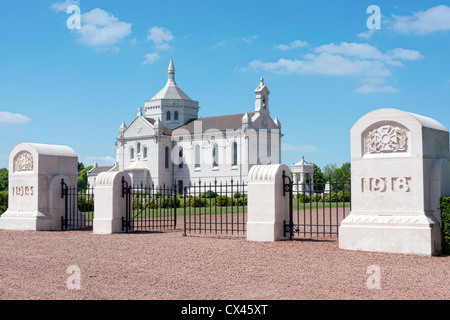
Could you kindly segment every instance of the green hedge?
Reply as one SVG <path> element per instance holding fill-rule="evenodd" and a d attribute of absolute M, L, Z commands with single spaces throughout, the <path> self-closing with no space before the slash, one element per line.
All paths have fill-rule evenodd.
<path fill-rule="evenodd" d="M 442 197 L 440 203 L 442 222 L 443 244 L 442 242 L 443 249 L 443 253 L 446 254 L 450 254 L 450 197 Z"/>
<path fill-rule="evenodd" d="M 8 206 L 8 191 L 0 191 L 0 215 L 2 214 L 7 210 Z"/>

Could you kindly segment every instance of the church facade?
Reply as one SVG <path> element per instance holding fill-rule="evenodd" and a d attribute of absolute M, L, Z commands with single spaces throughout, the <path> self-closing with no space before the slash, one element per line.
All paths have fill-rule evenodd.
<path fill-rule="evenodd" d="M 128 171 L 135 185 L 169 185 L 176 184 L 181 192 L 183 186 L 200 182 L 201 183 L 234 181 L 245 182 L 249 171 L 254 164 L 281 164 L 281 125 L 278 119 L 271 119 L 269 107 L 269 91 L 262 78 L 255 92 L 255 108 L 253 112 L 229 115 L 221 115 L 210 117 L 199 117 L 199 102 L 193 100 L 179 88 L 175 81 L 175 70 L 172 58 L 168 70 L 168 79 L 166 85 L 151 100 L 145 101 L 144 106 L 139 108 L 135 119 L 127 126 L 124 121 L 119 129 L 119 135 L 116 140 L 116 164 L 111 170 Z"/>

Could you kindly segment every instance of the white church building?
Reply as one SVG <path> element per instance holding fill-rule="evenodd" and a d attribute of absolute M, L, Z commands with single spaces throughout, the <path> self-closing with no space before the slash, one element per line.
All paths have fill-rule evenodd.
<path fill-rule="evenodd" d="M 222 182 L 233 180 L 240 182 L 247 181 L 248 172 L 254 164 L 281 164 L 281 125 L 278 119 L 271 119 L 269 105 L 269 91 L 262 78 L 255 92 L 255 108 L 253 112 L 209 117 L 199 117 L 199 102 L 193 100 L 179 88 L 175 81 L 175 70 L 172 58 L 168 70 L 168 79 L 166 85 L 152 99 L 145 102 L 144 106 L 139 108 L 135 119 L 127 126 L 124 121 L 119 129 L 119 135 L 116 141 L 116 164 L 113 168 L 95 167 L 88 175 L 92 186 L 96 175 L 103 170 L 126 170 L 130 175 L 134 185 L 177 185 L 180 192 L 184 186 L 200 182 L 207 183 L 215 181 Z"/>

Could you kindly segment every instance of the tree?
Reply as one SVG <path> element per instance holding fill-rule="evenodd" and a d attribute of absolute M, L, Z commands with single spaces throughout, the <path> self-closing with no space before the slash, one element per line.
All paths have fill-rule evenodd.
<path fill-rule="evenodd" d="M 349 181 L 351 178 L 351 164 L 350 162 L 346 162 L 339 168 L 334 171 L 332 179 L 332 182 L 336 183 L 336 185 L 333 185 L 333 189 L 336 190 L 344 190 L 344 187 L 347 191 L 349 188 Z"/>
<path fill-rule="evenodd" d="M 87 173 L 89 171 L 93 168 L 92 166 L 84 167 L 83 163 L 79 163 L 78 166 L 79 169 L 78 174 L 78 189 L 83 189 L 87 188 L 88 184 L 88 180 Z"/>
<path fill-rule="evenodd" d="M 1 168 L 0 171 L 0 191 L 7 191 L 8 189 L 8 180 L 9 174 L 7 169 L 5 168 Z"/>
<path fill-rule="evenodd" d="M 323 175 L 326 181 L 330 181 L 333 177 L 334 173 L 337 168 L 337 166 L 335 163 L 331 163 L 326 165 L 325 166 L 323 170 Z"/>
<path fill-rule="evenodd" d="M 324 175 L 320 167 L 314 164 L 314 174 L 313 178 L 314 188 L 316 192 L 322 192 L 324 189 L 325 180 L 324 179 Z"/>
<path fill-rule="evenodd" d="M 350 179 L 351 177 L 351 163 L 349 162 L 345 162 L 340 168 L 335 170 L 333 177 L 334 179 L 335 177 L 336 181 L 346 181 Z"/>

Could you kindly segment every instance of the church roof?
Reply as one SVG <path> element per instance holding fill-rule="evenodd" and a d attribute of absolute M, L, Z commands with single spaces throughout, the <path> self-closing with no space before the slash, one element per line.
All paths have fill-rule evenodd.
<path fill-rule="evenodd" d="M 167 82 L 165 86 L 159 93 L 154 96 L 151 100 L 174 99 L 192 100 L 189 96 L 184 93 L 174 82 Z"/>
<path fill-rule="evenodd" d="M 126 170 L 135 171 L 148 171 L 148 167 L 147 167 L 140 161 L 135 161 L 137 162 L 133 162 Z"/>
<path fill-rule="evenodd" d="M 177 85 L 175 81 L 175 70 L 173 62 L 171 58 L 168 70 L 168 80 L 164 88 L 154 96 L 151 100 L 173 99 L 192 100 L 189 96 L 184 93 Z"/>
<path fill-rule="evenodd" d="M 95 173 L 99 173 L 106 172 L 112 169 L 114 167 L 112 166 L 96 166 L 89 171 L 90 174 Z"/>
<path fill-rule="evenodd" d="M 201 122 L 202 133 L 208 130 L 215 129 L 221 131 L 240 129 L 242 128 L 242 119 L 246 113 L 242 113 L 240 114 L 228 115 L 208 117 L 200 118 L 190 121 L 184 125 L 173 130 L 173 134 L 176 135 L 177 133 L 182 134 L 186 130 L 190 132 L 190 133 L 194 133 L 195 123 Z M 249 113 L 249 116 L 251 117 L 256 113 Z"/>
<path fill-rule="evenodd" d="M 162 124 L 160 124 L 162 127 L 162 133 L 165 135 L 170 135 L 172 134 L 172 130 L 166 127 Z M 146 117 L 144 118 L 153 125 L 155 124 L 156 120 L 152 118 Z"/>

